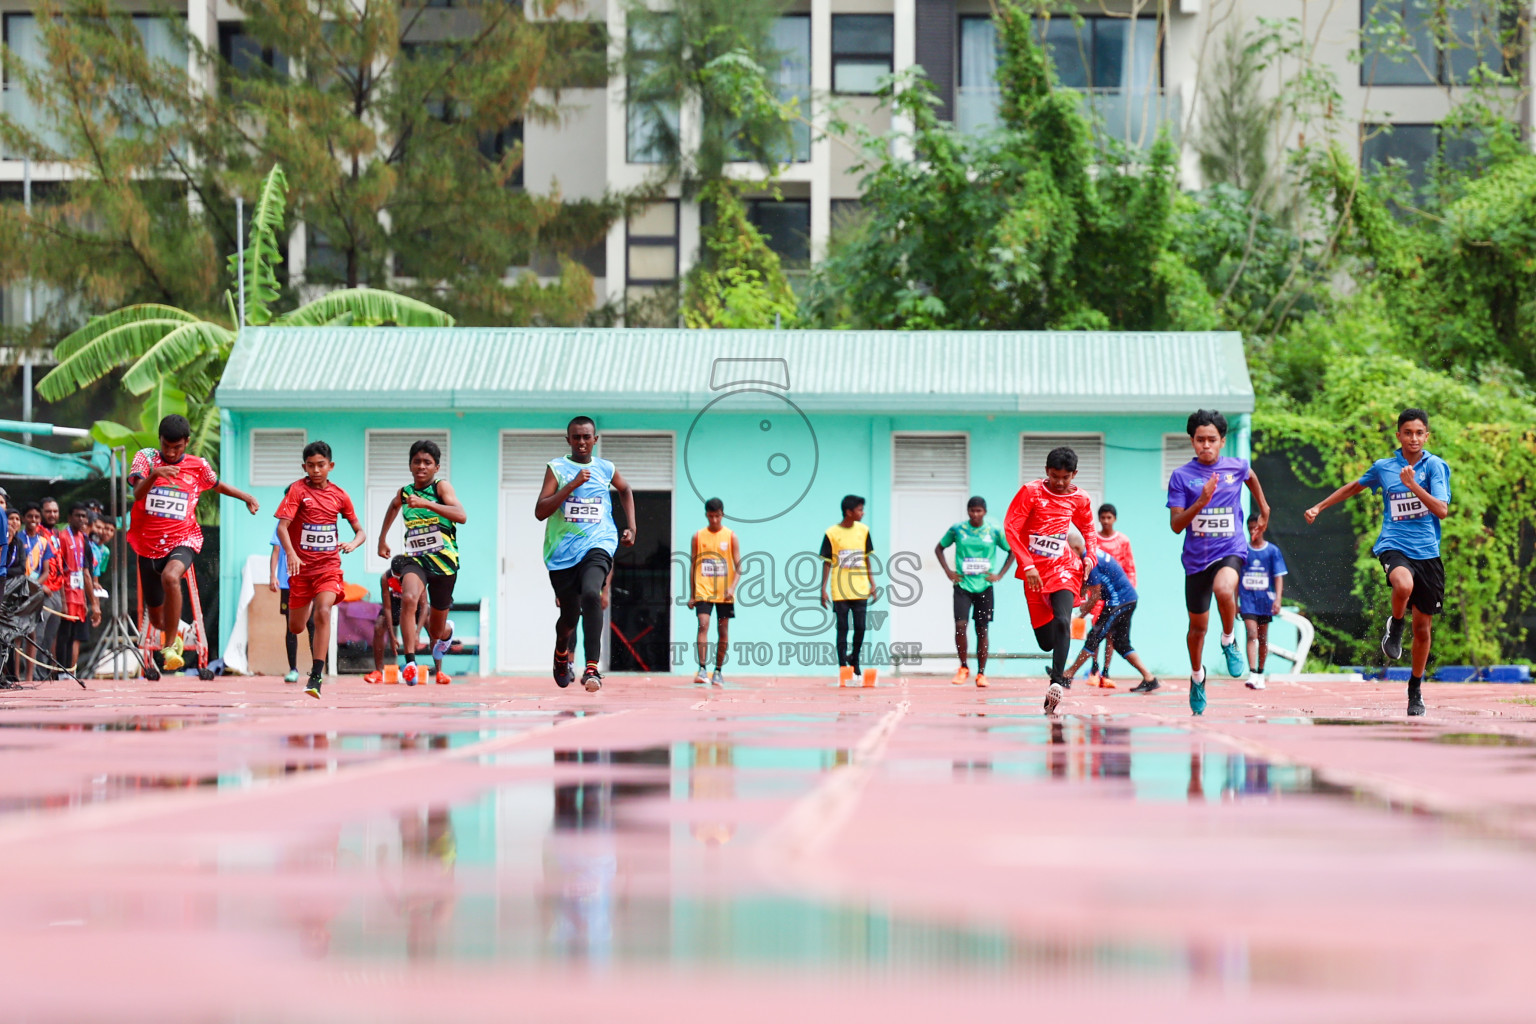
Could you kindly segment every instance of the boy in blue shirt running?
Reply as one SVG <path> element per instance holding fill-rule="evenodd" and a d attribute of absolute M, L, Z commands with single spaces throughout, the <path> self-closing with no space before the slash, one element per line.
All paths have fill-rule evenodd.
<path fill-rule="evenodd" d="M 1246 684 L 1248 688 L 1257 690 L 1266 688 L 1263 675 L 1268 652 L 1268 630 L 1273 617 L 1280 613 L 1285 575 L 1289 573 L 1282 552 L 1277 546 L 1265 541 L 1265 525 L 1254 521 L 1250 526 L 1249 552 L 1240 580 L 1239 600 L 1240 612 L 1245 627 L 1250 675 Z"/>
<path fill-rule="evenodd" d="M 1396 436 L 1401 446 L 1390 458 L 1378 460 L 1355 482 L 1345 484 L 1304 514 L 1310 525 L 1322 511 L 1368 489 L 1383 494 L 1383 521 L 1380 535 L 1372 550 L 1381 562 L 1391 587 L 1391 611 L 1380 646 L 1387 662 L 1401 658 L 1404 617 L 1410 605 L 1413 609 L 1412 667 L 1408 688 L 1408 716 L 1420 716 L 1426 713 L 1420 692 L 1431 644 L 1433 616 L 1441 611 L 1444 595 L 1444 570 L 1440 555 L 1441 522 L 1449 513 L 1451 471 L 1445 461 L 1425 450 L 1429 430 L 1427 412 L 1418 408 L 1407 408 L 1398 416 Z"/>

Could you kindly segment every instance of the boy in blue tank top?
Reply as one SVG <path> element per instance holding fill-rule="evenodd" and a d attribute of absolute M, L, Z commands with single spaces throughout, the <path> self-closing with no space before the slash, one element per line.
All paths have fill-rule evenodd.
<path fill-rule="evenodd" d="M 562 689 L 574 679 L 572 648 L 577 620 L 581 620 L 586 664 L 581 683 L 589 693 L 601 690 L 602 680 L 598 669 L 606 603 L 606 586 L 618 545 L 631 546 L 635 543 L 635 510 L 632 490 L 611 462 L 592 456 L 598 439 L 593 419 L 579 415 L 569 422 L 566 439 L 571 449 L 570 455 L 551 460 L 545 468 L 543 485 L 535 506 L 535 518 L 546 523 L 544 558 L 560 609 L 554 653 L 554 679 Z M 620 534 L 615 523 L 612 492 L 617 491 L 629 526 Z"/>
<path fill-rule="evenodd" d="M 1401 447 L 1389 458 L 1377 460 L 1357 481 L 1345 484 L 1304 514 L 1310 525 L 1323 510 L 1369 489 L 1382 495 L 1382 529 L 1372 550 L 1381 562 L 1391 588 L 1391 608 L 1380 646 L 1387 663 L 1401 657 L 1404 619 L 1410 604 L 1413 608 L 1412 667 L 1408 687 L 1408 716 L 1424 715 L 1421 686 L 1431 645 L 1433 616 L 1442 610 L 1446 578 L 1440 556 L 1441 522 L 1449 513 L 1451 470 L 1443 460 L 1424 449 L 1429 433 L 1427 412 L 1418 408 L 1407 408 L 1398 416 L 1396 437 Z"/>

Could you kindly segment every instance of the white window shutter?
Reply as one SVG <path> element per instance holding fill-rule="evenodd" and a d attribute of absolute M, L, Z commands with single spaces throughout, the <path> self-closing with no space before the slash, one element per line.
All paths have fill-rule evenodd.
<path fill-rule="evenodd" d="M 1052 449 L 1064 446 L 1072 448 L 1078 457 L 1077 487 L 1086 493 L 1095 507 L 1104 501 L 1105 489 L 1105 443 L 1102 435 L 1098 434 L 1025 434 L 1021 436 L 1020 455 L 1020 485 L 1045 477 L 1045 460 Z"/>
<path fill-rule="evenodd" d="M 1165 489 L 1174 471 L 1194 457 L 1191 441 L 1187 433 L 1172 433 L 1163 435 L 1162 448 L 1162 483 Z"/>
<path fill-rule="evenodd" d="M 250 485 L 286 487 L 303 476 L 302 453 L 307 441 L 306 430 L 270 429 L 254 429 L 250 436 Z"/>
<path fill-rule="evenodd" d="M 671 491 L 674 486 L 674 437 L 668 433 L 616 433 L 602 435 L 599 456 L 613 463 L 616 471 L 633 490 L 650 491 Z"/>
<path fill-rule="evenodd" d="M 894 437 L 892 472 L 893 487 L 901 489 L 925 489 L 951 491 L 969 489 L 968 434 L 938 435 L 898 435 Z"/>
<path fill-rule="evenodd" d="M 381 574 L 389 564 L 377 556 L 377 532 L 387 508 L 400 488 L 411 482 L 409 455 L 411 445 L 419 440 L 431 440 L 437 444 L 443 456 L 438 477 L 451 480 L 450 435 L 448 431 L 419 431 L 369 430 L 366 437 L 364 515 L 364 527 L 373 535 L 365 546 L 367 570 Z M 397 515 L 386 537 L 392 555 L 403 553 L 403 520 Z"/>
<path fill-rule="evenodd" d="M 569 454 L 570 449 L 564 433 L 556 431 L 503 431 L 500 440 L 500 485 L 502 489 L 539 490 L 542 485 L 544 469 L 550 461 Z"/>

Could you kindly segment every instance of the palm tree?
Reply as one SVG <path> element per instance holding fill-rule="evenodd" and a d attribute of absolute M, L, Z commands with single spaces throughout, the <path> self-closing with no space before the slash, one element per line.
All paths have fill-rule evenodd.
<path fill-rule="evenodd" d="M 107 446 L 152 447 L 157 445 L 156 428 L 161 417 L 175 412 L 188 416 L 193 428 L 192 446 L 216 467 L 220 417 L 212 398 L 237 336 L 237 330 L 166 304 L 134 304 L 94 318 L 54 346 L 57 365 L 37 385 L 38 394 L 53 403 L 123 366 L 129 367 L 121 382 L 127 391 L 146 400 L 139 430 L 102 420 L 92 426 L 92 437 Z M 244 326 L 398 325 L 403 326 L 453 326 L 454 318 L 436 307 L 397 293 L 371 288 L 337 289 L 286 314 L 273 316 L 269 305 L 279 297 L 275 267 L 282 259 L 277 239 L 283 227 L 287 182 L 280 165 L 275 165 L 264 180 L 252 216 L 250 241 L 243 256 L 247 303 Z M 231 323 L 241 323 L 232 298 L 227 294 Z M 239 272 L 238 256 L 229 256 L 231 277 Z"/>

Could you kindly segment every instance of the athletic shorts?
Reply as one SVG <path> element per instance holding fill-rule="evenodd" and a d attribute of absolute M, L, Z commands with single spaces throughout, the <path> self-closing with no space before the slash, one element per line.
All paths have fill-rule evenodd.
<path fill-rule="evenodd" d="M 563 606 L 570 600 L 579 604 L 581 581 L 584 571 L 595 566 L 601 567 L 605 579 L 612 570 L 613 558 L 605 549 L 593 548 L 586 553 L 580 561 L 573 565 L 565 568 L 547 570 L 558 603 Z"/>
<path fill-rule="evenodd" d="M 1401 566 L 1409 569 L 1413 578 L 1413 589 L 1409 602 L 1410 607 L 1431 616 L 1439 614 L 1442 609 L 1445 587 L 1445 576 L 1442 560 L 1438 557 L 1427 559 L 1413 559 L 1399 551 L 1390 549 L 1380 552 L 1379 559 L 1389 578 L 1394 568 Z"/>
<path fill-rule="evenodd" d="M 402 576 L 415 575 L 423 579 L 428 594 L 430 607 L 435 611 L 451 611 L 453 594 L 456 582 L 456 575 L 437 575 L 430 573 L 420 562 L 412 561 L 405 569 Z"/>
<path fill-rule="evenodd" d="M 1268 614 L 1262 615 L 1245 613 L 1240 616 L 1245 622 L 1250 621 L 1254 622 L 1260 625 L 1268 625 L 1273 621 L 1273 616 Z"/>
<path fill-rule="evenodd" d="M 735 618 L 734 602 L 718 602 L 696 601 L 694 605 L 694 612 L 701 617 L 707 618 L 713 610 L 719 620 L 729 620 Z"/>
<path fill-rule="evenodd" d="M 77 621 L 61 619 L 57 628 L 56 643 L 69 643 L 78 639 L 83 643 L 89 640 L 89 620 Z"/>
<path fill-rule="evenodd" d="M 289 611 L 290 597 L 290 588 L 284 587 L 279 589 L 280 614 L 286 617 Z"/>
<path fill-rule="evenodd" d="M 1186 576 L 1186 607 L 1189 614 L 1204 614 L 1209 612 L 1215 579 L 1220 570 L 1229 567 L 1240 574 L 1247 560 L 1242 556 L 1232 555 L 1213 562 L 1201 571 Z"/>
<path fill-rule="evenodd" d="M 955 622 L 960 623 L 972 616 L 978 625 L 990 623 L 994 616 L 994 589 L 990 586 L 979 592 L 970 592 L 956 584 L 953 588 L 953 617 Z"/>
<path fill-rule="evenodd" d="M 1055 611 L 1051 603 L 1051 595 L 1056 592 L 1066 591 L 1072 594 L 1074 598 L 1081 592 L 1081 588 L 1058 587 L 1053 590 L 1030 591 L 1026 588 L 1026 598 L 1030 614 L 1031 628 L 1038 630 L 1051 622 L 1055 617 Z"/>
<path fill-rule="evenodd" d="M 146 607 L 161 607 L 165 601 L 165 592 L 161 576 L 171 561 L 177 561 L 190 570 L 196 553 L 188 546 L 178 546 L 164 557 L 153 559 L 137 555 L 141 590 Z"/>
<path fill-rule="evenodd" d="M 1126 655 L 1134 652 L 1130 636 L 1131 621 L 1138 602 L 1132 601 L 1122 605 L 1102 608 L 1100 615 L 1095 618 L 1093 627 L 1085 638 L 1085 650 L 1095 651 L 1107 636 L 1115 653 Z"/>
<path fill-rule="evenodd" d="M 290 604 L 300 606 L 311 604 L 319 594 L 330 592 L 340 598 L 345 592 L 342 572 L 339 567 L 326 570 L 316 574 L 306 572 L 290 576 Z"/>

